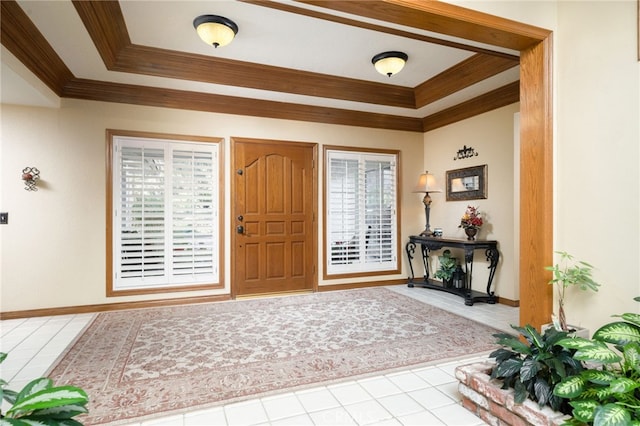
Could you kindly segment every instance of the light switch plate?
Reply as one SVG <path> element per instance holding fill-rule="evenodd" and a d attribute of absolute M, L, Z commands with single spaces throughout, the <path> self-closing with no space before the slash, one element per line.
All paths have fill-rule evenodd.
<path fill-rule="evenodd" d="M 8 224 L 8 212 L 3 212 L 1 213 L 0 214 L 0 224 Z"/>

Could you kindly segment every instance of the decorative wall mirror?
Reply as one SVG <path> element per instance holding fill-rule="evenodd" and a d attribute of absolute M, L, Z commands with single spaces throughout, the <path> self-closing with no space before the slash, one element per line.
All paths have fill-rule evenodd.
<path fill-rule="evenodd" d="M 462 169 L 450 170 L 446 172 L 446 183 L 447 187 L 446 196 L 447 201 L 483 199 L 487 199 L 487 165 L 482 165 Z"/>

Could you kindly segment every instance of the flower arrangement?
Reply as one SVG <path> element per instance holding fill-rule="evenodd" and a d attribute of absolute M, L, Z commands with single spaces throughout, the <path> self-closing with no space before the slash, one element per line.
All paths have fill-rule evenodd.
<path fill-rule="evenodd" d="M 480 228 L 483 224 L 483 220 L 480 212 L 477 207 L 474 207 L 469 205 L 466 210 L 461 219 L 459 227 L 464 229 L 471 228 Z"/>

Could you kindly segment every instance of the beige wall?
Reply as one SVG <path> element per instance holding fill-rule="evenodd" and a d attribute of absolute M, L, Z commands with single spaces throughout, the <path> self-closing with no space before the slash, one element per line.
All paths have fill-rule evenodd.
<path fill-rule="evenodd" d="M 435 176 L 443 192 L 430 195 L 433 199 L 430 219 L 431 227 L 442 227 L 445 237 L 466 238 L 463 230 L 459 228 L 460 218 L 468 205 L 477 206 L 483 213 L 485 225 L 481 228 L 478 239 L 498 240 L 501 257 L 492 288 L 498 296 L 514 301 L 519 299 L 519 286 L 517 280 L 518 261 L 515 257 L 514 214 L 514 115 L 519 109 L 519 104 L 514 104 L 429 132 L 425 134 L 425 168 Z M 446 171 L 481 165 L 487 164 L 488 190 L 486 199 L 462 201 L 446 201 Z M 482 252 L 478 251 L 474 257 L 473 290 L 485 291 L 488 275 L 488 263 Z M 464 145 L 473 147 L 479 156 L 466 159 L 454 160 L 455 155 Z M 458 252 L 457 257 L 462 261 L 463 255 Z M 414 194 L 413 198 L 418 199 L 420 194 Z"/>
<path fill-rule="evenodd" d="M 0 208 L 10 214 L 9 225 L 0 226 L 1 257 L 0 288 L 0 311 L 9 311 L 106 303 L 223 293 L 228 293 L 230 268 L 229 225 L 230 194 L 228 180 L 225 192 L 226 253 L 225 268 L 227 288 L 222 291 L 205 291 L 164 294 L 148 297 L 138 296 L 106 298 L 105 291 L 105 132 L 107 128 L 220 137 L 225 137 L 226 170 L 229 174 L 230 136 L 278 139 L 318 143 L 320 162 L 323 144 L 394 148 L 401 150 L 402 182 L 412 181 L 422 168 L 423 138 L 421 134 L 248 117 L 72 100 L 63 100 L 61 109 L 36 108 L 2 105 L 2 140 L 0 148 Z M 420 207 L 410 202 L 402 211 L 401 224 L 403 245 L 420 215 Z M 24 166 L 35 166 L 42 172 L 38 192 L 25 191 L 20 176 Z M 406 279 L 406 262 L 402 256 L 403 270 L 402 274 L 385 276 L 380 279 Z M 414 194 L 403 184 L 401 198 L 406 201 Z M 346 281 L 323 282 L 320 274 L 320 284 L 338 284 Z M 322 214 L 320 214 L 319 233 L 322 229 Z M 322 166 L 318 172 L 322 182 Z M 322 198 L 318 207 L 322 213 Z M 319 248 L 319 265 L 322 258 Z M 362 278 L 368 281 L 376 278 Z"/>
<path fill-rule="evenodd" d="M 499 1 L 495 2 L 475 1 L 452 2 L 459 5 L 554 30 L 554 153 L 555 161 L 554 184 L 554 249 L 571 252 L 578 258 L 592 263 L 596 267 L 595 278 L 604 285 L 598 293 L 570 292 L 567 303 L 567 315 L 569 322 L 590 328 L 592 332 L 611 319 L 611 315 L 626 312 L 640 312 L 640 304 L 632 301 L 640 292 L 640 65 L 637 52 L 638 46 L 637 2 L 633 0 L 619 1 Z"/>

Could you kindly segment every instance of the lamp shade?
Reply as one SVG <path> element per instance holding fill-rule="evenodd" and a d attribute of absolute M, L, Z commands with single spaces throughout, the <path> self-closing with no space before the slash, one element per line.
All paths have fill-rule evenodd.
<path fill-rule="evenodd" d="M 443 191 L 438 187 L 435 178 L 432 174 L 426 172 L 421 174 L 417 183 L 413 191 L 415 193 L 438 193 Z"/>
<path fill-rule="evenodd" d="M 223 17 L 215 15 L 203 15 L 194 19 L 193 24 L 200 38 L 206 43 L 215 47 L 224 46 L 230 43 L 238 32 L 238 26 L 232 21 Z"/>
<path fill-rule="evenodd" d="M 375 55 L 372 59 L 375 69 L 380 73 L 389 77 L 403 69 L 405 64 L 408 59 L 408 55 L 402 52 L 394 51 L 388 51 L 390 52 L 385 52 Z"/>

